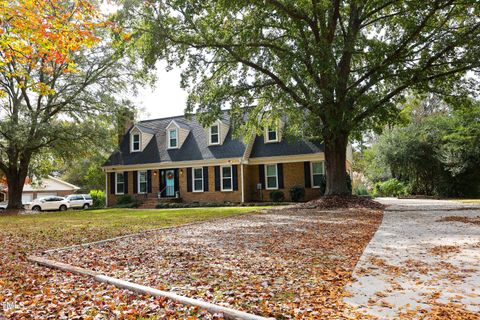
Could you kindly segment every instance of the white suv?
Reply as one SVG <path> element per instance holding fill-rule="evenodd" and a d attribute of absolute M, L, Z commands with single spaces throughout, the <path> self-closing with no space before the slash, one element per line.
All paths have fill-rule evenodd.
<path fill-rule="evenodd" d="M 69 207 L 72 208 L 78 208 L 87 209 L 92 206 L 93 206 L 93 200 L 91 196 L 87 194 L 74 194 L 66 196 L 66 199 L 69 203 Z"/>
<path fill-rule="evenodd" d="M 52 196 L 48 197 L 44 197 L 36 199 L 29 203 L 24 206 L 26 210 L 39 211 L 51 210 L 55 210 L 66 211 L 70 207 L 68 202 L 65 198 L 56 196 Z"/>

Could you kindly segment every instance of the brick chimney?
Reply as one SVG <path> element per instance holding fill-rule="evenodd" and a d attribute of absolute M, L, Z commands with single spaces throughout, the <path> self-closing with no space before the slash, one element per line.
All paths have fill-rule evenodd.
<path fill-rule="evenodd" d="M 133 125 L 135 121 L 135 110 L 130 107 L 122 107 L 121 109 L 117 111 L 117 128 L 118 144 L 119 146 L 125 134 L 126 134 Z"/>

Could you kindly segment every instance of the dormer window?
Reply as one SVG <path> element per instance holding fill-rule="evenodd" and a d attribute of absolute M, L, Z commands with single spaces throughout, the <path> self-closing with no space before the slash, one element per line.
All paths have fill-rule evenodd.
<path fill-rule="evenodd" d="M 131 151 L 133 152 L 137 152 L 141 150 L 140 139 L 140 134 L 138 133 L 134 133 L 133 135 L 132 133 L 132 138 Z"/>
<path fill-rule="evenodd" d="M 217 145 L 220 143 L 219 126 L 217 123 L 216 125 L 212 125 L 210 128 L 210 135 L 209 140 L 210 138 L 209 144 L 212 145 Z"/>
<path fill-rule="evenodd" d="M 178 130 L 176 129 L 170 129 L 168 132 L 168 148 L 169 148 L 173 149 L 178 148 Z"/>
<path fill-rule="evenodd" d="M 268 127 L 267 129 L 266 138 L 266 142 L 278 142 L 278 129 L 272 127 Z"/>

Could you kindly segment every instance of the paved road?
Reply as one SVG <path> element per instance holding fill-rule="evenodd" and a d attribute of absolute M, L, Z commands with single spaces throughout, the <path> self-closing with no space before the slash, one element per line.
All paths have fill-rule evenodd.
<path fill-rule="evenodd" d="M 393 318 L 407 312 L 413 313 L 416 308 L 429 311 L 441 308 L 446 304 L 463 312 L 480 315 L 480 205 L 464 204 L 451 201 L 433 200 L 402 200 L 386 198 L 378 200 L 388 206 L 381 225 L 364 252 L 355 270 L 354 276 L 356 280 L 346 289 L 354 295 L 345 300 L 366 312 L 384 319 Z"/>

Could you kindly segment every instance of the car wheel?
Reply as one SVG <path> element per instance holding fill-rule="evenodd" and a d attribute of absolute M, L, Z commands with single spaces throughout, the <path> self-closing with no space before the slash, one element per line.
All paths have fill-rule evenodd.
<path fill-rule="evenodd" d="M 84 211 L 85 210 L 89 208 L 89 204 L 84 204 L 83 207 Z"/>
<path fill-rule="evenodd" d="M 39 212 L 41 211 L 41 207 L 39 206 L 34 206 L 32 209 L 32 211 Z"/>
<path fill-rule="evenodd" d="M 60 211 L 66 211 L 67 210 L 67 206 L 65 205 L 61 205 L 59 208 Z"/>

